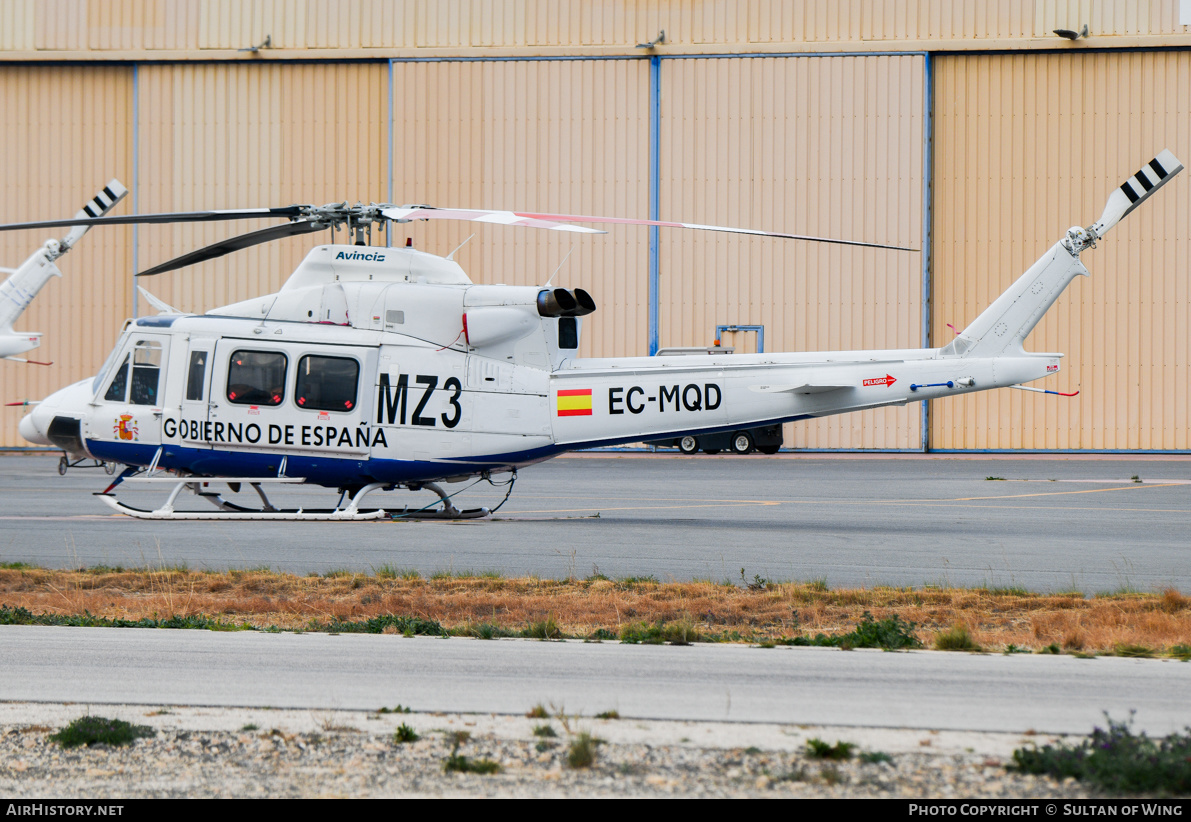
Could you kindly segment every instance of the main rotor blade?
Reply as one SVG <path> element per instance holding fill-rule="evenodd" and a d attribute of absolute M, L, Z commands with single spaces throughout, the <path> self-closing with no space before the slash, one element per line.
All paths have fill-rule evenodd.
<path fill-rule="evenodd" d="M 866 242 L 846 240 L 816 236 L 791 234 L 782 232 L 773 232 L 749 229 L 678 222 L 645 220 L 575 215 L 547 214 L 525 214 L 518 216 L 530 217 L 538 219 L 578 222 L 612 223 L 681 228 L 699 230 L 819 242 L 864 247 L 908 251 L 918 251 L 913 248 Z"/>
<path fill-rule="evenodd" d="M 1099 221 L 1090 228 L 1096 237 L 1101 237 L 1118 222 L 1169 181 L 1185 167 L 1167 148 L 1128 179 L 1109 196 L 1103 213 Z"/>
<path fill-rule="evenodd" d="M 603 234 L 605 231 L 567 224 L 557 220 L 548 219 L 543 215 L 522 214 L 506 211 L 435 208 L 427 206 L 402 206 L 382 209 L 381 214 L 388 219 L 398 222 L 405 222 L 413 220 L 458 220 L 522 226 L 581 233 Z"/>
<path fill-rule="evenodd" d="M 195 264 L 256 245 L 287 237 L 319 231 L 328 227 L 328 223 L 316 220 L 294 222 L 271 227 L 233 237 L 223 241 L 201 248 L 138 273 L 136 276 L 151 276 Z"/>
<path fill-rule="evenodd" d="M 829 243 L 862 247 L 907 251 L 918 251 L 914 248 L 831 238 L 719 226 L 663 221 L 579 215 L 450 209 L 440 209 L 423 206 L 409 206 L 381 210 L 384 216 L 397 221 L 442 219 L 463 220 L 594 233 L 606 233 L 568 224 L 573 223 L 599 223 L 670 227 Z"/>
<path fill-rule="evenodd" d="M 302 209 L 299 205 L 277 208 L 243 209 L 109 216 L 90 218 L 79 218 L 21 223 L 0 224 L 0 231 L 6 231 L 74 226 L 117 225 L 122 224 L 147 224 L 218 221 L 277 217 L 291 219 L 302 216 Z"/>

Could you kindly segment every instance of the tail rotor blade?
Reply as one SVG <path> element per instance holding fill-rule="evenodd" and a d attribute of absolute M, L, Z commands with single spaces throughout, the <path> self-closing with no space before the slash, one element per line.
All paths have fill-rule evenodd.
<path fill-rule="evenodd" d="M 127 196 L 128 190 L 118 179 L 113 178 L 90 200 L 76 213 L 75 220 L 84 220 L 102 217 L 110 211 L 123 199 Z M 60 242 L 60 253 L 64 253 L 72 247 L 89 229 L 90 225 L 74 225 L 68 233 Z"/>
<path fill-rule="evenodd" d="M 1163 151 L 1128 179 L 1110 195 L 1100 220 L 1091 227 L 1091 232 L 1097 237 L 1101 237 L 1124 217 L 1146 200 L 1184 168 L 1183 164 L 1168 149 Z"/>

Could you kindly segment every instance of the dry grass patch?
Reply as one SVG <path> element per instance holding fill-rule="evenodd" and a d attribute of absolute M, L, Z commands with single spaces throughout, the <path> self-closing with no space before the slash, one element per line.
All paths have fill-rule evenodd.
<path fill-rule="evenodd" d="M 493 574 L 421 576 L 387 571 L 372 575 L 344 572 L 303 576 L 255 570 L 220 573 L 179 569 L 155 570 L 95 569 L 56 571 L 34 568 L 0 568 L 0 604 L 41 614 L 71 616 L 87 613 L 112 620 L 209 615 L 262 627 L 303 630 L 313 622 L 362 621 L 394 615 L 438 622 L 449 631 L 466 635 L 519 635 L 549 619 L 564 637 L 619 636 L 626 627 L 681 625 L 704 639 L 779 640 L 819 634 L 834 636 L 852 631 L 867 611 L 879 620 L 894 616 L 917 627 L 918 638 L 927 643 L 959 623 L 967 625 L 975 642 L 988 650 L 1061 648 L 1071 651 L 1110 653 L 1118 647 L 1139 646 L 1165 653 L 1176 646 L 1191 646 L 1191 600 L 1176 590 L 1086 598 L 1081 594 L 1033 594 L 1018 590 L 919 588 L 828 589 L 822 582 L 773 584 L 753 589 L 709 582 L 661 583 L 655 580 L 552 580 L 500 577 Z"/>

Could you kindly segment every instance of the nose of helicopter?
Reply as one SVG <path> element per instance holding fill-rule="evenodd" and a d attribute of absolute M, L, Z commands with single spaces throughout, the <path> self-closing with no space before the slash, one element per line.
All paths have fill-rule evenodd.
<path fill-rule="evenodd" d="M 77 433 L 80 419 L 84 416 L 91 391 L 90 380 L 84 380 L 55 392 L 45 399 L 20 421 L 18 431 L 23 438 L 32 444 L 58 447 L 70 450 L 79 450 L 83 447 Z M 74 427 L 74 435 L 65 440 L 51 438 L 52 429 L 55 420 L 61 416 Z"/>
<path fill-rule="evenodd" d="M 44 417 L 40 405 L 21 419 L 18 428 L 20 436 L 29 442 L 38 445 L 52 445 L 45 432 L 48 427 L 48 420 L 43 421 L 38 417 Z"/>

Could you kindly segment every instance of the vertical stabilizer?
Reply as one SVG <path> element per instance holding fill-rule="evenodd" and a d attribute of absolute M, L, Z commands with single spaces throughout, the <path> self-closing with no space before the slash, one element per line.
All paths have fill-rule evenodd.
<path fill-rule="evenodd" d="M 0 285 L 0 359 L 36 348 L 40 343 L 40 334 L 36 332 L 15 333 L 11 327 L 52 276 L 62 276 L 54 261 L 68 251 L 86 233 L 90 226 L 74 226 L 62 240 L 48 240 L 38 249 Z M 127 195 L 128 191 L 118 180 L 113 179 L 74 215 L 77 220 L 103 216 Z"/>

